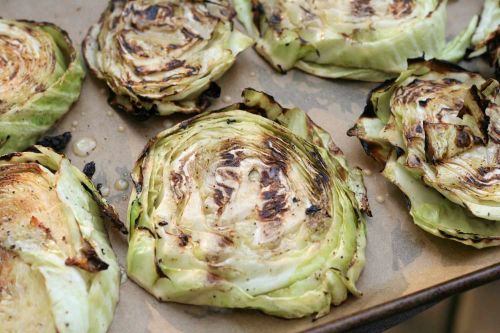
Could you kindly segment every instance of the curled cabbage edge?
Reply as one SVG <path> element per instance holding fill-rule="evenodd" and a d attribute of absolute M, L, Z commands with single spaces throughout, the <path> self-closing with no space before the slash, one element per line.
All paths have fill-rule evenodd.
<path fill-rule="evenodd" d="M 385 83 L 372 91 L 363 114 L 348 134 L 359 138 L 367 154 L 385 164 L 383 174 L 407 195 L 410 205 L 410 213 L 418 226 L 438 236 L 455 240 L 478 248 L 500 245 L 500 85 L 495 79 L 485 80 L 479 75 L 469 72 L 453 64 L 433 60 L 413 62 L 408 69 L 396 79 Z"/>
<path fill-rule="evenodd" d="M 445 32 L 446 24 L 446 1 L 436 0 L 331 0 L 324 1 L 304 0 L 274 0 L 270 1 L 248 0 L 234 0 L 239 19 L 256 42 L 256 50 L 278 71 L 285 72 L 294 67 L 314 75 L 329 78 L 339 78 L 369 81 L 382 81 L 396 76 L 407 68 L 407 60 L 425 56 L 426 59 L 438 58 L 450 61 L 458 61 L 464 56 L 477 22 L 477 16 L 473 17 L 466 29 L 447 45 Z"/>
<path fill-rule="evenodd" d="M 365 234 L 364 213 L 370 212 L 360 169 L 349 167 L 340 149 L 335 146 L 328 133 L 319 127 L 299 108 L 285 109 L 264 93 L 247 88 L 243 93 L 244 102 L 196 116 L 160 133 L 149 142 L 133 169 L 134 188 L 129 207 L 130 240 L 127 260 L 129 276 L 160 300 L 219 307 L 256 309 L 278 317 L 295 318 L 315 314 L 320 317 L 328 313 L 331 304 L 340 305 L 350 293 L 359 296 L 360 292 L 355 285 L 365 263 Z"/>
<path fill-rule="evenodd" d="M 238 54 L 253 44 L 253 40 L 235 29 L 232 22 L 234 10 L 227 0 L 207 1 L 172 1 L 134 0 L 132 1 L 111 1 L 98 23 L 91 27 L 84 42 L 84 56 L 90 68 L 95 75 L 106 82 L 110 89 L 109 103 L 117 109 L 145 118 L 153 114 L 166 115 L 178 112 L 183 113 L 200 112 L 209 105 L 210 98 L 219 97 L 220 89 L 214 82 L 224 74 L 234 63 Z"/>
<path fill-rule="evenodd" d="M 16 151 L 20 151 L 32 145 L 62 117 L 79 97 L 85 73 L 79 56 L 66 32 L 53 24 L 28 21 L 19 21 L 0 19 L 0 155 Z"/>
<path fill-rule="evenodd" d="M 106 215 L 118 221 L 113 210 L 101 197 L 88 178 L 65 158 L 51 150 L 40 146 L 36 146 L 29 152 L 8 154 L 0 158 L 0 319 L 1 331 L 6 333 L 25 332 L 97 333 L 106 332 L 112 320 L 119 295 L 120 273 L 118 263 L 108 240 L 101 215 Z"/>
<path fill-rule="evenodd" d="M 483 55 L 487 55 L 490 61 L 491 65 L 495 67 L 496 73 L 496 78 L 500 77 L 500 1 L 496 0 L 485 0 L 480 20 L 471 41 L 473 50 L 469 57 L 474 57 Z"/>

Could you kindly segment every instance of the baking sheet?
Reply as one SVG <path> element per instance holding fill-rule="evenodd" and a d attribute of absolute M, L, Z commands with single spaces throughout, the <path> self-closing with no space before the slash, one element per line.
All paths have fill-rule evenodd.
<path fill-rule="evenodd" d="M 363 109 L 367 93 L 376 85 L 369 83 L 324 80 L 294 70 L 285 75 L 277 74 L 252 50 L 246 50 L 236 64 L 219 82 L 222 88 L 222 96 L 213 108 L 239 101 L 242 88 L 251 87 L 268 92 L 284 105 L 301 107 L 318 123 L 331 133 L 334 140 L 344 151 L 351 164 L 372 170 L 375 174 L 365 178 L 374 217 L 367 220 L 368 241 L 366 266 L 357 287 L 365 294 L 360 298 L 350 297 L 348 301 L 339 307 L 333 307 L 330 314 L 316 321 L 306 318 L 298 320 L 285 320 L 263 315 L 254 311 L 221 310 L 170 303 L 160 303 L 130 280 L 122 284 L 121 297 L 110 332 L 260 332 L 295 332 L 322 326 L 332 322 L 341 323 L 353 318 L 368 317 L 383 313 L 390 303 L 427 295 L 425 299 L 432 299 L 432 293 L 438 285 L 450 286 L 464 280 L 464 276 L 476 276 L 475 283 L 481 282 L 479 270 L 496 265 L 493 269 L 495 276 L 500 276 L 500 248 L 478 250 L 430 235 L 413 225 L 408 215 L 402 193 L 377 173 L 382 167 L 365 156 L 358 141 L 345 135 Z M 89 75 L 85 82 L 80 100 L 63 120 L 52 131 L 57 134 L 70 130 L 73 135 L 72 143 L 84 137 L 92 137 L 98 142 L 96 150 L 86 158 L 75 156 L 69 146 L 65 152 L 77 166 L 82 167 L 86 162 L 95 161 L 97 168 L 94 182 L 103 184 L 112 190 L 108 199 L 117 209 L 122 220 L 126 220 L 126 209 L 129 191 L 118 191 L 113 188 L 114 181 L 127 176 L 135 159 L 149 138 L 181 118 L 154 118 L 144 122 L 138 122 L 125 115 L 115 112 L 106 102 L 107 95 L 103 84 Z M 97 21 L 108 2 L 103 0 L 0 0 L 0 16 L 7 18 L 29 19 L 54 22 L 67 31 L 78 46 L 90 25 Z M 474 13 L 479 13 L 482 1 L 463 0 L 449 2 L 449 35 L 460 30 Z M 126 240 L 112 229 L 111 235 L 113 246 L 123 267 L 125 264 Z M 466 64 L 469 68 L 487 73 L 487 64 L 481 60 Z M 374 199 L 378 195 L 385 196 L 385 202 L 381 204 Z"/>

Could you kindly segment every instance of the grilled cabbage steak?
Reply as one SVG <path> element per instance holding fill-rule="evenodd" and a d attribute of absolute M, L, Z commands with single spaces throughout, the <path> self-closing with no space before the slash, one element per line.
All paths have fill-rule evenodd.
<path fill-rule="evenodd" d="M 424 56 L 428 59 L 436 57 L 456 62 L 463 57 L 477 22 L 477 17 L 473 18 L 467 29 L 447 45 L 445 37 L 446 15 L 446 1 L 436 0 L 327 0 L 323 1 L 305 0 L 274 0 L 270 1 L 248 0 L 234 0 L 239 19 L 245 27 L 257 41 L 256 50 L 279 71 L 284 72 L 294 67 L 317 76 L 332 78 L 343 78 L 370 81 L 382 81 L 390 77 L 394 77 L 407 68 L 407 60 Z"/>
<path fill-rule="evenodd" d="M 99 78 L 105 80 L 111 91 L 110 104 L 116 108 L 143 117 L 153 114 L 166 115 L 178 112 L 185 113 L 199 112 L 208 106 L 210 97 L 218 97 L 221 89 L 213 82 L 221 77 L 234 63 L 238 54 L 253 44 L 252 39 L 234 29 L 232 21 L 235 13 L 229 2 L 225 0 L 207 1 L 138 0 L 134 1 L 111 1 L 98 23 L 91 27 L 84 42 L 84 56 L 93 73 Z"/>
<path fill-rule="evenodd" d="M 472 38 L 473 51 L 470 55 L 470 57 L 474 57 L 482 55 L 487 55 L 492 66 L 494 66 L 497 79 L 500 78 L 500 0 L 485 0 L 480 20 L 476 30 Z"/>
<path fill-rule="evenodd" d="M 361 295 L 355 285 L 365 263 L 365 213 L 369 211 L 363 180 L 359 169 L 349 168 L 341 151 L 333 143 L 328 133 L 320 128 L 300 109 L 284 109 L 269 96 L 247 88 L 243 94 L 245 101 L 220 110 L 201 114 L 162 132 L 150 142 L 137 162 L 133 171 L 135 186 L 129 208 L 130 236 L 128 258 L 128 272 L 130 277 L 160 300 L 220 307 L 257 309 L 272 315 L 289 318 L 303 317 L 314 313 L 320 316 L 327 314 L 331 304 L 338 305 L 350 294 Z"/>
<path fill-rule="evenodd" d="M 66 32 L 53 24 L 28 21 L 17 21 L 0 19 L 0 155 L 15 151 L 20 151 L 32 145 L 62 117 L 79 97 L 85 73 L 81 61 Z"/>
<path fill-rule="evenodd" d="M 347 134 L 359 138 L 366 152 L 377 160 L 385 164 L 384 175 L 401 189 L 409 199 L 411 215 L 417 225 L 434 234 L 480 248 L 500 244 L 500 87 L 498 82 L 491 79 L 487 81 L 477 74 L 469 72 L 455 65 L 434 60 L 427 62 L 415 62 L 395 80 L 389 81 L 372 91 L 363 115 Z"/>
<path fill-rule="evenodd" d="M 3 333 L 28 332 L 44 333 L 55 332 L 68 333 L 105 332 L 111 323 L 119 295 L 120 273 L 116 259 L 108 241 L 101 215 L 116 216 L 113 210 L 100 196 L 88 178 L 65 158 L 51 150 L 40 146 L 35 146 L 33 151 L 6 155 L 0 158 L 0 329 Z"/>

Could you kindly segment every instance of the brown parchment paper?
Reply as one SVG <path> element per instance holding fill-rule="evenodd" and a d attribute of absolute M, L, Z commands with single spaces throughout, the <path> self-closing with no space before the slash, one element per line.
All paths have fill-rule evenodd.
<path fill-rule="evenodd" d="M 282 320 L 251 311 L 238 311 L 191 306 L 171 303 L 160 303 L 130 280 L 122 283 L 120 300 L 110 332 L 190 332 L 271 332 L 276 333 L 301 331 L 351 316 L 367 309 L 437 285 L 492 265 L 500 263 L 500 248 L 478 250 L 430 235 L 416 227 L 409 217 L 402 194 L 377 173 L 382 168 L 366 156 L 357 140 L 346 136 L 346 132 L 363 109 L 367 94 L 376 84 L 358 82 L 324 80 L 294 70 L 283 76 L 275 72 L 251 49 L 244 52 L 235 65 L 219 82 L 222 88 L 222 96 L 213 108 L 239 101 L 242 88 L 251 87 L 265 91 L 287 106 L 295 105 L 306 110 L 313 119 L 331 133 L 334 140 L 346 154 L 351 164 L 372 170 L 374 175 L 365 177 L 374 217 L 367 220 L 368 241 L 367 263 L 358 285 L 365 295 L 360 298 L 350 297 L 348 301 L 339 307 L 333 307 L 330 314 L 314 322 L 309 318 L 297 320 Z M 126 221 L 126 211 L 130 191 L 117 191 L 112 186 L 117 179 L 127 177 L 135 159 L 149 138 L 164 128 L 170 126 L 181 118 L 154 118 L 144 122 L 138 122 L 111 109 L 106 102 L 107 96 L 103 84 L 89 75 L 85 82 L 80 100 L 63 120 L 54 128 L 53 134 L 70 130 L 73 134 L 72 144 L 84 136 L 94 138 L 98 143 L 96 149 L 86 158 L 74 156 L 69 145 L 65 152 L 77 166 L 82 167 L 86 162 L 95 161 L 97 169 L 93 182 L 104 184 L 112 190 L 108 199 L 117 209 L 122 220 Z M 106 0 L 0 0 L 0 16 L 7 18 L 28 19 L 53 22 L 65 29 L 79 46 L 90 25 L 96 22 L 107 4 Z M 465 26 L 473 15 L 480 12 L 482 1 L 478 0 L 450 1 L 448 15 L 450 36 Z M 126 239 L 111 229 L 111 239 L 121 265 L 125 268 Z M 480 60 L 465 65 L 488 75 L 487 64 Z M 385 203 L 379 203 L 374 199 L 378 194 L 385 197 Z"/>

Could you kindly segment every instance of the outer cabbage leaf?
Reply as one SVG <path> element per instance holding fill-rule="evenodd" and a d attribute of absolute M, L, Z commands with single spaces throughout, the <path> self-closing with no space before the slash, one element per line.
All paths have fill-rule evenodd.
<path fill-rule="evenodd" d="M 406 168 L 403 161 L 398 162 L 393 155 L 387 162 L 384 169 L 383 174 L 403 191 L 409 200 L 410 209 L 410 213 L 417 225 L 428 232 L 440 237 L 450 239 L 479 248 L 500 245 L 500 223 L 475 217 L 464 208 L 445 199 L 437 192 L 426 186 L 411 174 Z"/>
<path fill-rule="evenodd" d="M 443 207 L 442 202 L 449 202 L 446 207 L 463 206 L 448 218 L 441 216 L 442 222 L 448 229 L 455 225 L 456 233 L 474 234 L 476 247 L 499 245 L 490 239 L 500 235 L 496 234 L 500 217 L 500 115 L 500 86 L 496 80 L 486 81 L 478 75 L 451 64 L 437 61 L 424 62 L 415 62 L 398 79 L 386 82 L 370 94 L 365 112 L 348 134 L 359 138 L 366 152 L 380 162 L 386 163 L 392 154 L 397 154 L 399 166 L 393 166 L 383 173 L 392 181 L 396 183 L 395 172 L 400 169 L 423 183 L 420 187 L 428 186 L 426 192 L 437 191 L 434 196 L 439 198 L 438 191 L 444 198 L 435 205 Z M 412 212 L 415 222 L 420 226 L 427 225 L 426 231 L 432 229 L 432 223 L 417 221 L 416 207 Z M 488 225 L 493 233 L 487 236 L 480 225 Z M 409 182 L 405 181 L 404 192 L 413 200 L 409 192 Z M 445 230 L 439 226 L 434 226 L 435 230 Z M 477 225 L 477 233 L 470 228 Z"/>
<path fill-rule="evenodd" d="M 470 55 L 470 57 L 474 57 L 486 54 L 488 57 L 492 66 L 495 66 L 497 79 L 500 75 L 500 1 L 496 0 L 485 0 L 479 24 L 472 38 L 472 43 L 473 51 Z"/>
<path fill-rule="evenodd" d="M 349 292 L 360 296 L 355 284 L 364 265 L 365 236 L 364 213 L 370 211 L 360 170 L 349 168 L 341 152 L 325 131 L 320 128 L 300 109 L 284 109 L 266 94 L 248 89 L 243 94 L 245 101 L 220 110 L 201 114 L 162 132 L 152 139 L 137 162 L 133 171 L 135 186 L 129 208 L 130 236 L 128 258 L 128 273 L 130 277 L 160 300 L 221 307 L 258 309 L 266 313 L 287 318 L 301 317 L 315 313 L 319 316 L 327 314 L 331 304 L 337 305 L 344 301 Z"/>
<path fill-rule="evenodd" d="M 16 21 L 0 19 L 0 78 L 0 155 L 14 151 L 20 151 L 33 144 L 65 114 L 80 95 L 81 87 L 85 74 L 81 61 L 66 32 L 53 24 L 28 21 Z"/>
<path fill-rule="evenodd" d="M 234 29 L 232 21 L 235 12 L 227 0 L 207 1 L 169 1 L 135 0 L 133 1 L 111 1 L 98 23 L 91 27 L 84 42 L 84 56 L 90 68 L 98 78 L 105 80 L 111 91 L 110 104 L 116 108 L 143 117 L 153 114 L 168 115 L 176 112 L 187 113 L 200 112 L 208 106 L 210 97 L 219 97 L 220 90 L 214 81 L 221 77 L 234 63 L 238 54 L 253 44 L 252 39 Z"/>
<path fill-rule="evenodd" d="M 381 81 L 396 76 L 407 68 L 408 59 L 421 58 L 439 58 L 458 61 L 462 58 L 469 43 L 477 21 L 476 16 L 464 32 L 447 45 L 445 36 L 446 14 L 446 1 L 434 0 L 373 0 L 369 1 L 353 0 L 332 0 L 324 1 L 302 0 L 274 0 L 270 1 L 234 0 L 235 6 L 240 20 L 247 30 L 256 40 L 256 49 L 275 69 L 284 72 L 294 67 L 315 75 L 330 78 L 342 78 L 369 81 Z"/>
<path fill-rule="evenodd" d="M 103 212 L 117 221 L 115 212 L 100 196 L 88 178 L 65 158 L 44 147 L 36 146 L 34 152 L 16 153 L 2 157 L 0 161 L 0 264 L 0 320 L 2 324 L 2 332 L 73 332 L 77 333 L 94 332 L 106 332 L 112 320 L 119 294 L 120 274 L 118 263 L 108 240 L 101 216 Z"/>

